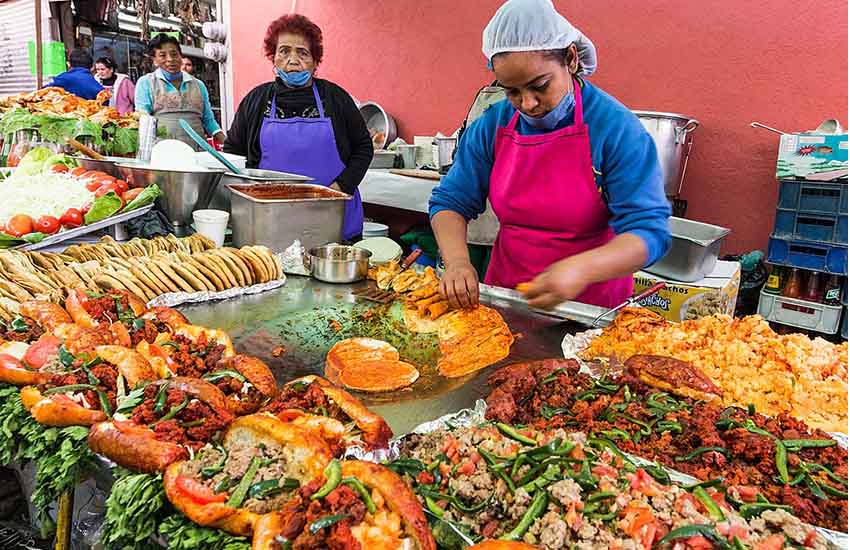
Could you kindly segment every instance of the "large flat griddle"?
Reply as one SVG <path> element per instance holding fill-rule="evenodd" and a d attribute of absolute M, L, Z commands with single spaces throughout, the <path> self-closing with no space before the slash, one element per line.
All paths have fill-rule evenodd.
<path fill-rule="evenodd" d="M 584 325 L 543 315 L 500 298 L 482 297 L 482 303 L 498 310 L 517 337 L 509 357 L 498 364 L 463 378 L 446 379 L 435 372 L 438 353 L 436 335 L 414 335 L 405 329 L 400 304 L 385 306 L 357 298 L 351 293 L 365 287 L 366 283 L 350 285 L 333 285 L 302 277 L 290 277 L 284 287 L 264 293 L 217 302 L 187 305 L 180 308 L 192 323 L 220 328 L 230 333 L 237 351 L 255 355 L 268 363 L 279 383 L 309 374 L 323 375 L 326 352 L 339 340 L 354 336 L 367 336 L 386 340 L 398 348 L 402 358 L 420 367 L 421 377 L 412 387 L 384 394 L 356 394 L 374 411 L 384 416 L 396 434 L 406 433 L 418 424 L 450 412 L 471 406 L 487 394 L 486 377 L 498 366 L 514 362 L 561 356 L 561 340 L 567 332 L 574 333 L 586 329 Z M 275 358 L 272 353 L 279 345 L 287 351 Z"/>

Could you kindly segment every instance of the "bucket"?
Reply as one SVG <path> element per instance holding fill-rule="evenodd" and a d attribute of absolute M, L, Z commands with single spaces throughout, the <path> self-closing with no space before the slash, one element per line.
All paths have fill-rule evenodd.
<path fill-rule="evenodd" d="M 388 237 L 389 233 L 389 228 L 387 225 L 373 222 L 364 222 L 363 227 L 363 239 L 371 238 L 376 237 Z"/>
<path fill-rule="evenodd" d="M 688 160 L 693 142 L 693 137 L 689 135 L 699 126 L 699 121 L 683 115 L 668 113 L 644 111 L 633 111 L 654 140 L 661 169 L 664 183 L 665 195 L 669 197 L 676 197 L 680 195 Z"/>

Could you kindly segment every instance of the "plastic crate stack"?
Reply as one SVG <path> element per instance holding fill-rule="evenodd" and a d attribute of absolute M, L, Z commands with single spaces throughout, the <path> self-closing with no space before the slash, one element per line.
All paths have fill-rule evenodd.
<path fill-rule="evenodd" d="M 759 313 L 772 322 L 835 336 L 841 329 L 842 337 L 847 338 L 847 322 L 846 287 L 848 252 L 848 181 L 826 182 L 782 179 L 773 233 L 769 240 L 767 263 L 773 264 L 774 273 L 781 270 L 786 277 L 793 268 L 798 268 L 804 289 L 810 277 L 816 277 L 819 284 L 825 286 L 831 275 L 841 276 L 841 303 L 821 293 L 816 301 L 784 296 L 787 282 L 783 277 L 779 295 L 762 290 L 760 297 Z"/>

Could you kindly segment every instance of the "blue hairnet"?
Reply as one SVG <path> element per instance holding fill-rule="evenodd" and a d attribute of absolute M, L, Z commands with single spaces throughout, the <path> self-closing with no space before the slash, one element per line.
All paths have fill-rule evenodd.
<path fill-rule="evenodd" d="M 489 63 L 496 54 L 507 52 L 514 52 L 564 49 L 575 42 L 581 67 L 579 74 L 587 76 L 595 72 L 597 65 L 596 50 L 592 42 L 560 14 L 556 10 L 551 0 L 507 0 L 497 11 L 484 30 L 482 50 Z"/>

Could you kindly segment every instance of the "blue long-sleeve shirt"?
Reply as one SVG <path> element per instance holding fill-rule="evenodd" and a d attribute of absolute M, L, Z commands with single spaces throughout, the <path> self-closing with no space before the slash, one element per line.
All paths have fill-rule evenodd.
<path fill-rule="evenodd" d="M 82 67 L 74 67 L 65 72 L 55 76 L 48 84 L 49 86 L 62 88 L 68 92 L 88 100 L 94 100 L 103 89 L 103 87 L 94 77 L 89 69 Z"/>
<path fill-rule="evenodd" d="M 136 84 L 135 93 L 135 105 L 136 111 L 143 112 L 154 115 L 153 106 L 152 79 L 157 78 L 165 82 L 167 87 L 171 90 L 176 91 L 178 90 L 158 69 L 153 72 L 141 77 Z M 207 88 L 204 83 L 183 71 L 183 77 L 181 82 L 180 93 L 185 92 L 190 81 L 196 81 L 199 87 L 203 102 L 202 123 L 205 130 L 211 136 L 220 131 L 221 129 L 213 114 L 209 98 L 209 94 Z"/>
<path fill-rule="evenodd" d="M 671 244 L 669 221 L 671 207 L 665 196 L 661 171 L 654 142 L 635 115 L 615 99 L 597 87 L 585 82 L 581 90 L 585 123 L 588 127 L 593 169 L 611 215 L 610 223 L 616 234 L 631 233 L 644 240 L 648 252 L 646 266 L 653 264 L 667 252 Z M 516 111 L 507 99 L 493 105 L 468 127 L 459 141 L 452 168 L 433 191 L 429 206 L 430 217 L 444 210 L 454 211 L 470 221 L 484 212 L 489 191 L 489 180 L 494 161 L 495 136 L 499 127 L 507 126 Z M 522 136 L 546 133 L 530 126 L 520 116 L 516 129 Z M 557 129 L 573 124 L 574 114 L 573 109 L 557 124 Z"/>

